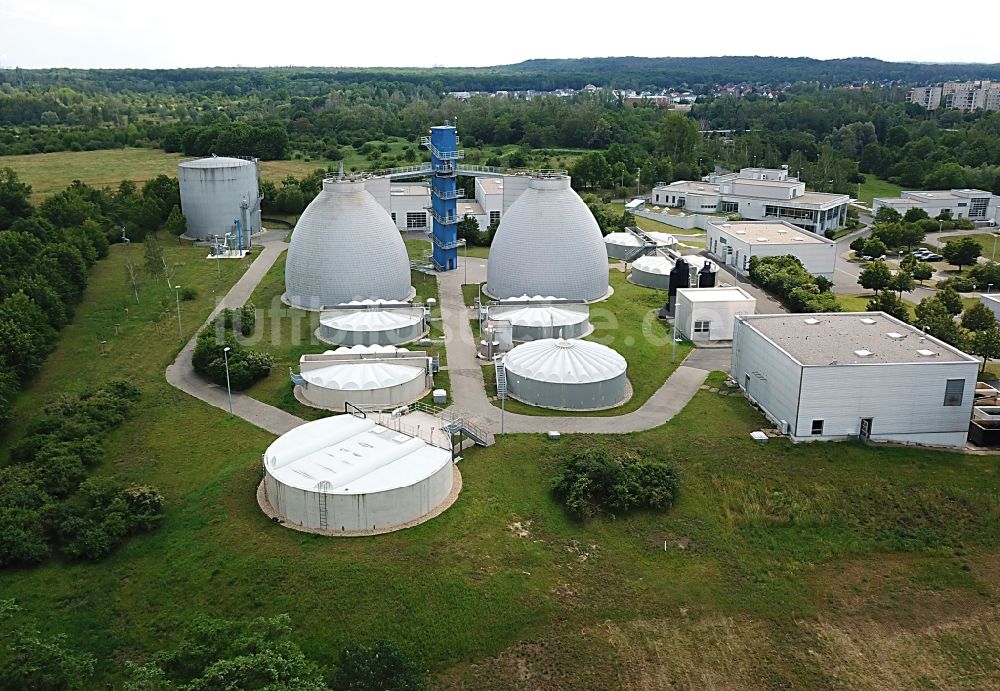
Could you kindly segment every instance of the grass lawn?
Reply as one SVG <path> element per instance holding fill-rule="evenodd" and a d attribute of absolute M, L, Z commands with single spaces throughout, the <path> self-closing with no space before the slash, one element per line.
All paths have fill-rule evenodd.
<path fill-rule="evenodd" d="M 170 154 L 158 149 L 123 148 L 80 152 L 64 152 L 0 157 L 0 167 L 10 167 L 16 171 L 21 180 L 31 185 L 33 190 L 32 201 L 36 202 L 67 187 L 72 181 L 78 179 L 95 187 L 116 186 L 125 178 L 140 183 L 161 174 L 177 178 L 177 163 L 189 157 L 178 154 Z M 330 161 L 316 160 L 309 162 L 300 159 L 283 161 L 263 161 L 260 165 L 261 177 L 277 183 L 287 175 L 302 177 L 314 171 L 334 164 Z"/>
<path fill-rule="evenodd" d="M 856 295 L 837 295 L 836 298 L 838 303 L 844 312 L 863 312 L 868 311 L 867 304 L 873 298 L 873 294 L 860 294 Z M 911 320 L 915 318 L 914 303 L 903 297 L 903 301 L 906 305 Z"/>
<path fill-rule="evenodd" d="M 696 677 L 710 687 L 753 688 L 762 677 L 781 687 L 832 687 L 846 679 L 876 686 L 890 679 L 912 687 L 928 674 L 975 680 L 994 679 L 1000 528 L 994 460 L 923 450 L 749 440 L 763 420 L 741 399 L 701 391 L 678 417 L 655 431 L 617 437 L 567 436 L 555 443 L 536 435 L 510 435 L 490 449 L 470 449 L 461 467 L 465 489 L 454 507 L 429 523 L 403 532 L 366 539 L 338 540 L 300 534 L 270 523 L 252 499 L 260 476 L 259 454 L 272 437 L 167 387 L 160 369 L 174 349 L 160 341 L 147 344 L 153 356 L 134 374 L 147 394 L 133 419 L 113 434 L 102 471 L 162 487 L 169 500 L 164 524 L 98 564 L 69 565 L 54 560 L 40 568 L 0 573 L 5 596 L 16 598 L 48 632 L 67 632 L 71 644 L 99 655 L 97 686 L 120 681 L 122 659 L 140 659 L 176 638 L 179 624 L 196 613 L 245 618 L 289 612 L 306 653 L 329 665 L 346 642 L 388 637 L 417 652 L 443 687 L 509 689 L 527 675 L 541 686 L 572 688 L 641 688 L 683 686 Z M 683 484 L 674 510 L 597 519 L 582 525 L 568 518 L 547 492 L 550 480 L 568 454 L 598 443 L 678 464 Z M 65 343 L 41 375 L 47 391 L 30 391 L 18 408 L 48 398 L 48 387 L 71 386 L 78 375 Z M 84 325 L 115 304 L 105 296 L 92 296 L 78 314 Z M 122 348 L 106 358 L 113 369 L 128 367 Z M 140 346 L 142 334 L 125 332 L 123 346 Z M 102 287 L 112 266 L 100 267 L 93 287 Z M 517 521 L 528 532 L 519 534 L 509 527 Z"/>
<path fill-rule="evenodd" d="M 975 233 L 977 234 L 957 235 L 942 235 L 937 238 L 942 244 L 950 240 L 954 240 L 962 238 L 970 238 L 979 243 L 982 249 L 981 255 L 988 259 L 992 259 L 996 256 L 994 252 L 995 247 L 998 247 L 998 238 L 1000 238 L 1000 234 L 988 233 Z"/>
<path fill-rule="evenodd" d="M 633 285 L 626 280 L 623 271 L 611 270 L 610 281 L 615 293 L 610 299 L 590 306 L 590 319 L 596 329 L 587 339 L 606 345 L 618 351 L 628 362 L 627 375 L 633 390 L 633 396 L 623 405 L 612 409 L 582 413 L 589 416 L 616 416 L 638 409 L 661 385 L 693 348 L 689 342 L 676 343 L 676 361 L 671 363 L 671 333 L 668 325 L 655 317 L 666 297 L 663 292 Z M 505 408 L 512 412 L 530 415 L 564 416 L 565 412 L 528 405 L 509 398 Z M 496 394 L 495 370 L 491 364 L 483 368 L 488 394 L 493 398 Z M 499 401 L 494 401 L 494 405 L 499 406 Z"/>
<path fill-rule="evenodd" d="M 866 181 L 860 185 L 859 201 L 870 207 L 874 197 L 898 197 L 902 189 L 900 186 L 878 178 L 870 174 L 865 174 Z"/>
<path fill-rule="evenodd" d="M 95 268 L 84 302 L 33 386 L 18 399 L 11 439 L 19 435 L 41 405 L 63 391 L 126 375 L 145 392 L 132 418 L 111 434 L 99 472 L 159 487 L 168 499 L 163 524 L 97 564 L 70 564 L 54 558 L 39 568 L 0 571 L 0 590 L 25 608 L 45 634 L 66 633 L 68 646 L 99 656 L 92 688 L 120 687 L 124 660 L 142 660 L 178 640 L 181 625 L 197 614 L 247 619 L 287 612 L 306 654 L 328 666 L 345 643 L 387 638 L 416 653 L 441 688 L 990 688 L 1000 671 L 1000 495 L 996 459 L 919 449 L 825 443 L 753 442 L 748 434 L 766 423 L 741 397 L 700 391 L 677 417 L 654 431 L 616 436 L 568 435 L 553 443 L 540 435 L 509 435 L 490 448 L 465 451 L 462 494 L 448 511 L 424 525 L 379 537 L 339 540 L 298 533 L 274 524 L 259 511 L 253 495 L 261 477 L 260 454 L 274 437 L 168 386 L 162 372 L 180 345 L 164 287 L 144 285 L 139 307 L 130 308 L 122 261 L 133 247 L 120 248 Z M 571 454 L 595 445 L 633 452 L 644 459 L 677 464 L 681 488 L 674 508 L 575 522 L 550 498 L 550 482 Z M 199 250 L 168 246 L 180 284 L 205 287 L 197 300 L 182 305 L 187 338 L 212 308 L 209 287 L 228 288 L 244 265 L 233 262 L 220 282 Z M 112 347 L 100 358 L 96 342 L 106 339 Z M 718 387 L 724 376 L 718 372 L 707 382 Z"/>

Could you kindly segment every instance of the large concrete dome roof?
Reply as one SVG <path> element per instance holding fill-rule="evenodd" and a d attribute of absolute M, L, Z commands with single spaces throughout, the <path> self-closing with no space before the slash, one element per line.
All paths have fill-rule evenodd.
<path fill-rule="evenodd" d="M 409 261 L 404 243 L 389 214 L 365 188 L 364 182 L 355 180 L 326 180 L 320 193 L 306 208 L 295 227 L 288 252 L 285 275 L 286 300 L 294 306 L 313 309 L 366 299 L 405 300 L 411 297 Z"/>
<path fill-rule="evenodd" d="M 603 299 L 609 293 L 607 252 L 599 226 L 585 203 L 570 186 L 570 178 L 564 175 L 531 177 L 526 189 L 503 216 L 491 247 L 488 263 L 487 294 L 500 299 L 524 295 L 542 295 L 590 301 Z"/>

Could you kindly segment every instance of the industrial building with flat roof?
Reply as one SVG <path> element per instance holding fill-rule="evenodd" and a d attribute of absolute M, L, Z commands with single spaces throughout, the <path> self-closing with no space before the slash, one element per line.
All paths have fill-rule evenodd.
<path fill-rule="evenodd" d="M 844 227 L 849 199 L 848 195 L 811 192 L 806 191 L 804 182 L 788 175 L 788 169 L 745 168 L 736 173 L 708 176 L 701 181 L 677 181 L 669 184 L 660 183 L 652 189 L 651 200 L 653 204 L 679 208 L 692 213 L 714 213 L 737 214 L 745 219 L 761 220 L 770 219 L 787 220 L 804 229 L 819 234 Z"/>
<path fill-rule="evenodd" d="M 732 341 L 735 317 L 755 314 L 756 299 L 740 287 L 728 286 L 704 288 L 682 288 L 677 290 L 675 308 L 675 327 L 678 334 L 694 342 L 705 341 Z"/>
<path fill-rule="evenodd" d="M 974 221 L 1000 221 L 1000 197 L 983 190 L 973 189 L 954 189 L 933 191 L 902 191 L 899 197 L 887 198 L 874 198 L 872 208 L 874 214 L 884 207 L 889 207 L 902 214 L 913 208 L 921 209 L 927 213 L 930 218 L 935 218 L 945 212 L 953 218 L 968 218 Z"/>
<path fill-rule="evenodd" d="M 966 443 L 979 364 L 977 359 L 882 312 L 737 316 L 734 327 L 731 375 L 743 391 L 780 429 L 795 441 L 865 439 L 963 448 Z"/>
<path fill-rule="evenodd" d="M 832 280 L 835 269 L 837 250 L 836 243 L 822 236 L 808 232 L 788 222 L 754 221 L 723 221 L 709 224 L 706 231 L 707 250 L 723 264 L 733 267 L 738 273 L 745 274 L 749 271 L 750 259 L 755 256 L 760 257 L 792 255 L 799 259 L 808 272 Z"/>

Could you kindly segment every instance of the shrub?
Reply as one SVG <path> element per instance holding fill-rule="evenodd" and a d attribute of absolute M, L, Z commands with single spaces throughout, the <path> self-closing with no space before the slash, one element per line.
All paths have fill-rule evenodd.
<path fill-rule="evenodd" d="M 389 641 L 376 641 L 370 645 L 356 644 L 347 646 L 341 653 L 339 664 L 335 671 L 333 688 L 345 691 L 420 691 L 427 688 L 426 674 L 396 646 Z"/>
<path fill-rule="evenodd" d="M 551 485 L 553 494 L 576 519 L 585 520 L 604 510 L 623 513 L 636 508 L 654 508 L 662 510 L 670 507 L 676 495 L 678 478 L 676 469 L 668 464 L 640 462 L 631 453 L 617 457 L 608 450 L 601 448 L 591 448 L 574 456 Z"/>
<path fill-rule="evenodd" d="M 198 290 L 194 287 L 183 287 L 179 292 L 179 296 L 182 301 L 192 301 L 196 299 L 198 295 Z"/>
<path fill-rule="evenodd" d="M 71 558 L 97 560 L 112 552 L 132 532 L 147 531 L 155 526 L 162 514 L 162 500 L 156 491 L 147 487 L 121 488 L 111 481 L 90 479 L 84 482 L 73 496 L 53 512 L 52 522 L 62 552 Z"/>

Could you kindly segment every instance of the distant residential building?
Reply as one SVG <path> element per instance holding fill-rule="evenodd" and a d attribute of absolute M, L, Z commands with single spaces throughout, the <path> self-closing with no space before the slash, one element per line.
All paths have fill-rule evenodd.
<path fill-rule="evenodd" d="M 1000 83 L 983 80 L 966 82 L 947 82 L 941 85 L 923 86 L 912 89 L 905 98 L 909 102 L 916 103 L 930 110 L 941 108 L 952 108 L 967 112 L 979 110 L 1000 110 Z"/>
<path fill-rule="evenodd" d="M 809 231 L 819 234 L 844 227 L 849 195 L 812 192 L 806 191 L 804 182 L 788 175 L 788 169 L 745 168 L 736 173 L 708 176 L 701 181 L 679 181 L 668 184 L 660 183 L 652 189 L 651 204 L 680 208 L 691 213 L 714 213 L 737 214 L 745 219 L 758 220 L 785 220 Z"/>
<path fill-rule="evenodd" d="M 794 441 L 863 439 L 964 448 L 967 439 L 979 366 L 979 360 L 882 312 L 860 313 L 777 314 L 735 317 L 730 375 L 777 427 Z"/>
<path fill-rule="evenodd" d="M 900 197 L 888 198 L 874 198 L 872 208 L 875 215 L 881 207 L 889 207 L 904 215 L 910 208 L 919 208 L 926 212 L 930 218 L 935 218 L 943 212 L 949 212 L 952 218 L 967 218 L 977 221 L 996 221 L 1000 212 L 1000 197 L 983 190 L 973 189 L 954 189 L 941 191 L 902 191 Z"/>
<path fill-rule="evenodd" d="M 836 264 L 837 248 L 836 242 L 786 222 L 758 221 L 747 221 L 729 222 L 721 219 L 716 223 L 709 223 L 706 232 L 707 249 L 722 264 L 732 267 L 740 274 L 748 274 L 750 258 L 792 255 L 799 259 L 806 270 L 813 274 L 832 280 Z"/>

